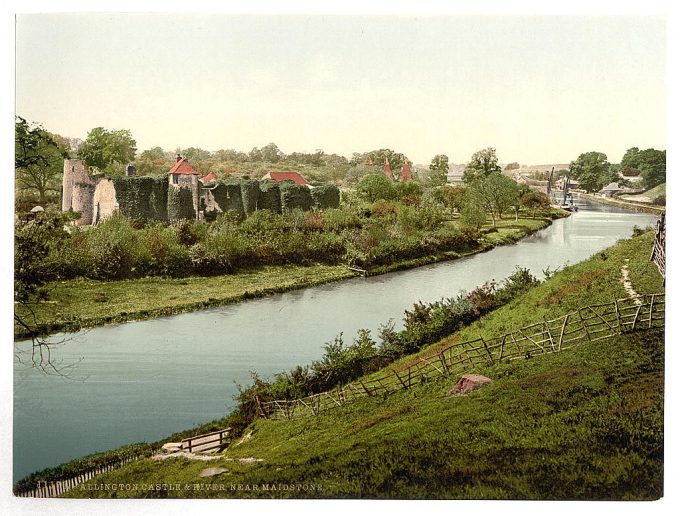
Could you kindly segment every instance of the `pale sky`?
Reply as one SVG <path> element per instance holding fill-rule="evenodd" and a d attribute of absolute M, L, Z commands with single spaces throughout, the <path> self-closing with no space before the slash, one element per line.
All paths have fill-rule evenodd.
<path fill-rule="evenodd" d="M 167 150 L 194 145 L 212 151 L 228 147 L 245 151 L 274 142 L 285 152 L 322 150 L 343 155 L 386 147 L 402 152 L 416 163 L 428 163 L 435 154 L 446 153 L 452 162 L 463 163 L 478 149 L 495 146 L 501 162 L 517 161 L 523 164 L 567 162 L 590 150 L 604 151 L 612 162 L 619 162 L 627 147 L 666 148 L 665 21 L 659 16 L 365 16 L 245 16 L 201 14 L 21 14 L 16 19 L 16 113 L 61 135 L 82 138 L 95 126 L 131 130 L 140 151 L 158 145 Z"/>

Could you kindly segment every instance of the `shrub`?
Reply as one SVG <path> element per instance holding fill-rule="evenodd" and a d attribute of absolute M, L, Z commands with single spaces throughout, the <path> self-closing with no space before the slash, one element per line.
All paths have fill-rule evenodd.
<path fill-rule="evenodd" d="M 257 210 L 240 225 L 242 231 L 246 233 L 261 233 L 273 231 L 282 231 L 286 227 L 286 223 L 283 217 L 269 210 Z"/>
<path fill-rule="evenodd" d="M 666 204 L 666 196 L 664 195 L 659 195 L 653 200 L 653 204 L 656 205 L 661 206 L 665 206 Z"/>
<path fill-rule="evenodd" d="M 395 216 L 397 212 L 396 205 L 392 202 L 380 199 L 374 202 L 371 211 L 371 217 L 386 217 Z"/>
<path fill-rule="evenodd" d="M 141 233 L 132 228 L 129 220 L 120 215 L 114 215 L 86 233 L 86 247 L 90 262 L 92 277 L 103 279 L 119 279 L 133 276 L 146 271 L 147 267 L 152 260 L 148 250 L 139 237 Z"/>
<path fill-rule="evenodd" d="M 145 244 L 149 251 L 151 259 L 151 265 L 153 273 L 161 275 L 176 276 L 183 276 L 189 274 L 192 269 L 192 265 L 188 248 L 180 240 L 179 233 L 175 228 L 165 227 L 159 224 L 155 224 L 147 228 L 145 238 Z"/>
<path fill-rule="evenodd" d="M 338 231 L 349 228 L 356 228 L 361 226 L 362 222 L 356 211 L 348 208 L 339 208 L 335 209 L 329 209 L 322 212 L 323 228 L 326 231 Z"/>

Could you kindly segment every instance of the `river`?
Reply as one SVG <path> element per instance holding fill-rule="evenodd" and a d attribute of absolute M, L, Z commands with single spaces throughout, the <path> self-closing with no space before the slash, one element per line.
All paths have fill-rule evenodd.
<path fill-rule="evenodd" d="M 491 279 L 501 280 L 511 274 L 517 265 L 528 268 L 541 279 L 543 270 L 576 263 L 630 235 L 634 226 L 654 225 L 655 216 L 582 201 L 578 212 L 517 243 L 466 258 L 368 278 L 358 278 L 192 313 L 93 329 L 78 334 L 53 352 L 60 363 L 74 365 L 69 378 L 47 376 L 16 361 L 14 371 L 14 481 L 34 471 L 59 464 L 83 455 L 115 448 L 126 443 L 155 440 L 225 415 L 235 405 L 232 397 L 237 391 L 236 383 L 248 384 L 250 370 L 266 376 L 321 358 L 324 344 L 343 331 L 346 343 L 362 328 L 374 330 L 392 317 L 400 329 L 403 312 L 418 300 L 431 301 L 473 288 Z M 30 343 L 17 343 L 18 348 L 27 349 Z"/>

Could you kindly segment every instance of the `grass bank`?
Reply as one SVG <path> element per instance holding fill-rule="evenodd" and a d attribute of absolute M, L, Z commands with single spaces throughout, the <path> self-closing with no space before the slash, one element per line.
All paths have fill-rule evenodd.
<path fill-rule="evenodd" d="M 144 459 L 107 474 L 68 493 L 68 497 L 212 497 L 548 499 L 649 500 L 663 496 L 663 395 L 664 361 L 663 331 L 622 335 L 550 355 L 501 363 L 471 371 L 491 377 L 491 385 L 467 396 L 451 398 L 445 394 L 457 378 L 442 379 L 381 399 L 365 398 L 315 418 L 286 421 L 256 420 L 244 435 L 211 464 L 179 458 L 158 461 Z M 627 266 L 632 286 L 638 293 L 662 292 L 661 278 L 648 260 L 652 233 L 622 242 L 582 263 L 570 266 L 502 308 L 422 352 L 427 353 L 453 339 L 493 335 L 583 306 L 625 296 L 620 269 Z M 225 472 L 206 479 L 199 476 L 205 467 L 222 467 Z M 112 491 L 114 483 L 135 486 Z M 240 462 L 244 457 L 262 460 Z"/>
<path fill-rule="evenodd" d="M 41 333 L 46 334 L 171 315 L 239 302 L 245 300 L 346 279 L 357 275 L 343 266 L 315 264 L 311 265 L 278 265 L 254 267 L 228 275 L 180 278 L 151 277 L 113 281 L 103 281 L 81 278 L 47 284 L 49 300 L 32 306 Z M 374 275 L 416 267 L 441 261 L 450 260 L 488 250 L 499 245 L 511 244 L 551 223 L 549 218 L 522 218 L 517 221 L 513 219 L 497 220 L 497 229 L 484 228 L 484 237 L 477 248 L 467 253 L 447 252 L 421 256 L 415 259 L 396 261 L 388 265 L 371 268 L 367 274 Z M 20 328 L 15 326 L 15 339 L 29 336 Z"/>

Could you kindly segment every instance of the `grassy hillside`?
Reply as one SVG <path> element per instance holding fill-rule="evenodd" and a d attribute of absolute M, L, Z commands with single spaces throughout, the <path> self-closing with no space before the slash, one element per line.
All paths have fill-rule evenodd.
<path fill-rule="evenodd" d="M 650 203 L 654 201 L 658 196 L 666 196 L 666 184 L 664 183 L 640 194 L 634 195 L 625 195 L 619 196 L 623 199 L 637 202 Z"/>
<path fill-rule="evenodd" d="M 363 399 L 314 418 L 286 421 L 257 420 L 218 460 L 206 462 L 183 459 L 142 460 L 100 477 L 67 494 L 72 497 L 276 497 L 563 499 L 655 499 L 662 496 L 663 460 L 663 392 L 664 362 L 663 331 L 652 330 L 582 345 L 558 354 L 513 361 L 471 371 L 490 376 L 492 385 L 466 396 L 451 398 L 446 393 L 458 378 L 441 379 L 388 397 Z M 633 288 L 639 293 L 662 292 L 661 280 L 654 265 L 648 261 L 652 234 L 626 241 L 562 272 L 536 288 L 455 335 L 423 351 L 427 353 L 449 341 L 499 333 L 588 304 L 610 301 L 627 295 L 620 282 L 622 266 L 629 268 Z M 199 473 L 206 467 L 221 467 L 227 470 L 215 477 L 201 478 Z M 131 484 L 126 489 L 111 491 L 111 484 Z M 109 483 L 109 489 L 92 489 Z M 171 490 L 155 485 L 172 484 Z M 262 461 L 237 461 L 248 457 Z"/>

